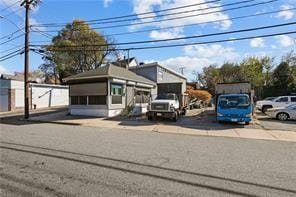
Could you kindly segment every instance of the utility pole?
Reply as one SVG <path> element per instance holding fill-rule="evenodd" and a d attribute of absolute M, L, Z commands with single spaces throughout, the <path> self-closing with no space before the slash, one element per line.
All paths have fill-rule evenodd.
<path fill-rule="evenodd" d="M 184 71 L 185 67 L 183 66 L 184 67 L 180 67 L 181 73 L 183 75 L 184 75 Z"/>
<path fill-rule="evenodd" d="M 25 8 L 25 49 L 24 68 L 24 118 L 27 119 L 29 118 L 29 82 L 28 78 L 29 66 L 29 18 L 30 4 L 29 0 L 24 0 L 21 5 L 22 7 L 24 4 Z"/>

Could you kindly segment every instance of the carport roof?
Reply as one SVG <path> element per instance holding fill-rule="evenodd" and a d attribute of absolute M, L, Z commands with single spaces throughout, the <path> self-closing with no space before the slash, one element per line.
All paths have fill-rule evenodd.
<path fill-rule="evenodd" d="M 122 79 L 132 81 L 143 83 L 151 85 L 156 85 L 156 83 L 137 74 L 133 72 L 128 70 L 128 69 L 113 65 L 113 64 L 110 63 L 105 66 L 101 67 L 100 67 L 96 69 L 73 75 L 64 79 L 65 83 L 66 82 L 77 80 L 87 79 L 102 78 L 106 78 L 110 77 Z"/>

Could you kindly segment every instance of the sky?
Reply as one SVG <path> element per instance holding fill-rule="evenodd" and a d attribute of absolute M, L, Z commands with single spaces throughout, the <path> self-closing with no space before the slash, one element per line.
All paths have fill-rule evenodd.
<path fill-rule="evenodd" d="M 106 35 L 129 32 L 129 34 L 111 36 L 117 43 L 150 40 L 168 39 L 189 36 L 193 36 L 258 27 L 292 22 L 296 22 L 296 10 L 290 10 L 296 7 L 296 0 L 275 0 L 268 3 L 240 9 L 231 10 L 230 8 L 270 1 L 271 0 L 257 0 L 230 6 L 226 4 L 243 1 L 233 0 L 224 0 L 212 2 L 214 0 L 43 0 L 40 5 L 32 9 L 30 16 L 30 25 L 42 25 L 37 27 L 39 32 L 30 32 L 30 41 L 35 44 L 48 44 L 62 27 L 45 27 L 41 24 L 52 23 L 67 23 L 75 19 L 90 20 L 150 12 L 148 15 L 139 15 L 132 21 L 104 24 L 95 24 L 91 27 L 96 27 L 98 32 Z M 285 35 L 263 38 L 257 38 L 241 41 L 228 41 L 216 43 L 167 48 L 136 50 L 130 51 L 130 56 L 136 57 L 139 62 L 152 62 L 156 61 L 163 65 L 180 72 L 184 66 L 184 73 L 191 81 L 194 77 L 193 72 L 201 72 L 202 68 L 214 64 L 220 65 L 227 61 L 238 62 L 249 56 L 268 56 L 275 57 L 275 61 L 279 61 L 281 57 L 292 50 L 296 50 L 296 34 Z M 21 8 L 19 0 L 0 0 L 0 48 L 1 57 L 24 46 L 24 36 L 16 37 L 22 34 L 24 23 L 24 8 Z M 291 31 L 296 30 L 296 25 L 281 27 L 250 32 L 239 33 L 184 40 L 170 41 L 162 44 L 177 44 L 218 40 Z M 24 55 L 19 55 L 10 59 L 0 62 L 0 73 L 12 74 L 16 71 L 22 73 L 24 65 Z M 30 52 L 30 71 L 36 70 L 43 62 L 40 55 Z M 275 13 L 241 19 L 232 19 L 241 16 L 264 13 L 274 11 L 282 11 Z M 200 5 L 161 12 L 156 11 L 199 3 Z M 99 29 L 103 26 L 117 25 L 128 24 L 125 26 Z M 160 43 L 145 44 L 131 45 L 133 46 L 156 46 Z M 197 16 L 171 20 L 166 19 L 191 15 Z M 151 31 L 131 33 L 135 31 L 149 30 L 150 29 L 158 29 Z M 139 26 L 134 23 L 147 22 Z M 19 29 L 19 33 L 11 34 Z M 161 22 L 154 22 L 157 20 L 165 20 Z M 127 56 L 126 51 L 121 54 Z M 175 12 L 187 12 L 177 14 Z"/>

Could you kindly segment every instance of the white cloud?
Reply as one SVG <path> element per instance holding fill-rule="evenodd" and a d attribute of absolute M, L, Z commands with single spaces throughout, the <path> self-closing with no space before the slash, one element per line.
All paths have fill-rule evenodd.
<path fill-rule="evenodd" d="M 113 0 L 104 0 L 103 4 L 104 2 L 104 7 L 108 7 L 109 5 L 112 1 Z"/>
<path fill-rule="evenodd" d="M 264 47 L 265 46 L 264 41 L 264 39 L 262 38 L 255 38 L 250 41 L 250 46 L 255 48 Z"/>
<path fill-rule="evenodd" d="M 284 47 L 288 47 L 294 45 L 296 45 L 296 40 L 295 40 L 292 38 L 286 35 L 281 35 L 276 37 L 279 44 Z"/>
<path fill-rule="evenodd" d="M 33 30 L 45 31 L 47 29 L 43 26 L 37 26 L 37 27 L 33 25 L 40 25 L 40 23 L 34 18 L 30 18 L 30 25 L 34 26 L 30 28 L 34 29 Z"/>
<path fill-rule="evenodd" d="M 12 74 L 12 71 L 11 71 L 4 67 L 5 66 L 0 65 L 0 74 Z"/>
<path fill-rule="evenodd" d="M 153 39 L 170 39 L 180 37 L 182 37 L 183 29 L 179 28 L 174 28 L 176 29 L 173 29 L 165 31 L 155 31 L 155 30 L 150 32 L 150 37 Z"/>
<path fill-rule="evenodd" d="M 177 17 L 186 17 L 186 18 L 175 20 L 170 20 L 154 23 L 145 24 L 139 25 L 130 26 L 130 30 L 135 30 L 147 26 L 166 27 L 192 24 L 201 23 L 207 22 L 215 20 L 226 20 L 224 21 L 216 22 L 215 25 L 222 29 L 226 29 L 230 27 L 232 23 L 229 19 L 228 15 L 222 12 L 222 7 L 207 9 L 207 8 L 215 6 L 220 6 L 220 3 L 208 3 L 199 5 L 192 7 L 182 8 L 177 10 L 173 10 L 167 11 L 164 13 L 169 14 L 178 12 L 191 11 L 196 8 L 196 11 L 173 15 L 166 16 L 155 18 L 156 14 L 157 13 L 148 14 L 154 18 L 144 19 L 142 18 L 149 15 L 143 15 L 136 22 L 154 21 L 157 20 L 168 19 Z M 177 0 L 173 1 L 165 0 L 133 0 L 134 12 L 137 14 L 145 12 L 153 12 L 156 8 L 157 10 L 175 8 L 173 7 L 178 7 L 186 5 L 195 4 L 205 3 L 207 0 Z M 187 17 L 186 16 L 191 15 L 199 15 L 192 17 Z M 209 12 L 215 12 L 217 13 L 205 14 Z M 154 35 L 154 40 L 157 37 Z M 163 35 L 158 34 L 162 37 Z"/>
<path fill-rule="evenodd" d="M 193 71 L 201 72 L 203 67 L 208 66 L 212 64 L 216 64 L 220 65 L 228 61 L 236 61 L 240 57 L 238 53 L 233 48 L 229 47 L 223 47 L 222 45 L 215 44 L 211 45 L 200 45 L 188 46 L 184 47 L 184 55 L 179 56 L 158 61 L 160 64 L 170 68 L 180 73 L 180 67 L 185 67 L 184 73 L 189 79 L 193 77 L 192 75 Z M 154 62 L 152 60 L 144 62 Z"/>
<path fill-rule="evenodd" d="M 289 9 L 293 8 L 292 6 L 288 5 L 282 5 L 281 8 L 283 10 L 285 10 L 280 12 L 275 16 L 278 18 L 282 18 L 286 20 L 290 19 L 294 16 L 294 12 L 291 10 L 286 10 Z"/>
<path fill-rule="evenodd" d="M 221 59 L 219 60 L 223 59 L 225 61 L 233 60 L 239 57 L 238 53 L 236 52 L 234 48 L 230 47 L 224 47 L 221 45 L 217 44 L 213 44 L 211 45 L 198 45 L 188 46 L 184 47 L 184 51 L 186 55 L 198 57 L 202 58 Z"/>
<path fill-rule="evenodd" d="M 180 56 L 178 57 L 171 58 L 164 60 L 158 61 L 158 63 L 162 65 L 172 69 L 180 73 L 180 69 L 181 67 L 185 67 L 184 73 L 188 78 L 192 73 L 194 71 L 200 72 L 201 71 L 203 67 L 208 66 L 211 64 L 215 63 L 215 62 L 209 59 L 205 58 L 201 58 L 186 56 Z"/>

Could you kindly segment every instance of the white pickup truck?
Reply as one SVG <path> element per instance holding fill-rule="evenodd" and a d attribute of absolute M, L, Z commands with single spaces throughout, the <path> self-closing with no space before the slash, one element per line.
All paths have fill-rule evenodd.
<path fill-rule="evenodd" d="M 270 108 L 276 108 L 285 107 L 291 104 L 296 104 L 296 96 L 279 96 L 272 100 L 261 100 L 256 102 L 256 108 L 264 113 Z"/>
<path fill-rule="evenodd" d="M 176 121 L 178 120 L 178 116 L 186 113 L 186 109 L 185 107 L 181 107 L 180 102 L 177 95 L 175 94 L 160 94 L 152 101 L 148 108 L 148 110 L 147 114 L 148 120 L 155 120 L 156 117 L 161 117 L 170 118 Z"/>

